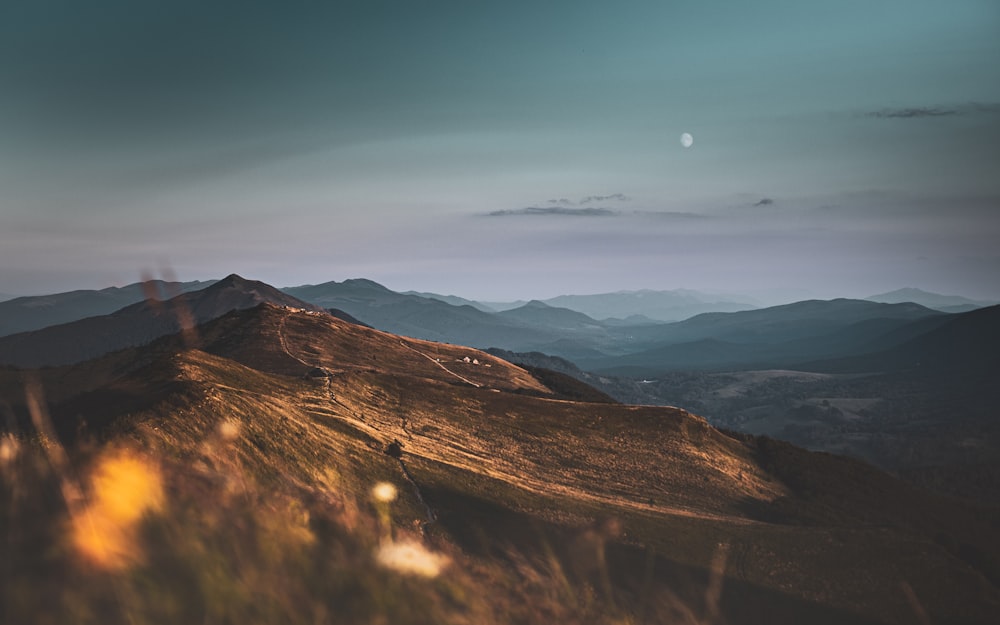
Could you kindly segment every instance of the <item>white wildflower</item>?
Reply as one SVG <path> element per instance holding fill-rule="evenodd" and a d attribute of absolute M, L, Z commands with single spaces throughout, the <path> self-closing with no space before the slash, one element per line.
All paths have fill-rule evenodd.
<path fill-rule="evenodd" d="M 234 440 L 240 436 L 240 424 L 233 420 L 228 419 L 221 422 L 218 427 L 218 433 L 223 440 L 230 441 Z"/>
<path fill-rule="evenodd" d="M 396 488 L 392 483 L 386 482 L 380 482 L 373 487 L 372 491 L 372 495 L 377 502 L 388 503 L 394 501 L 397 497 L 398 492 Z"/>
<path fill-rule="evenodd" d="M 419 543 L 411 541 L 403 541 L 399 542 L 389 542 L 380 546 L 376 553 L 376 560 L 379 565 L 403 574 L 432 578 L 438 576 L 448 563 L 447 557 L 430 551 Z"/>

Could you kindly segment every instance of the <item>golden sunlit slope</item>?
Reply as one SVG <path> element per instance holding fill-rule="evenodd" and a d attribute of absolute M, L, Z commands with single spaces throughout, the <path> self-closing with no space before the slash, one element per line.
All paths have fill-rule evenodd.
<path fill-rule="evenodd" d="M 812 623 L 990 622 L 998 606 L 995 529 L 969 510 L 931 499 L 859 463 L 759 439 L 729 437 L 684 410 L 565 401 L 517 366 L 471 349 L 404 339 L 316 314 L 265 305 L 224 316 L 200 328 L 199 349 L 183 350 L 175 338 L 73 367 L 0 374 L 13 422 L 30 422 L 18 379 L 36 379 L 49 400 L 56 428 L 70 444 L 68 461 L 59 461 L 51 443 L 34 446 L 27 425 L 0 449 L 4 480 L 5 602 L 8 622 L 83 622 Z M 382 481 L 395 485 L 397 499 L 382 494 L 373 502 L 371 488 Z M 153 498 L 122 496 L 139 482 Z M 128 480 L 113 469 L 130 466 Z"/>
<path fill-rule="evenodd" d="M 401 337 L 344 321 L 325 314 L 264 304 L 250 311 L 235 312 L 202 327 L 202 340 L 204 349 L 263 371 L 288 375 L 301 375 L 318 366 L 334 374 L 349 371 L 369 370 L 391 375 L 436 380 L 459 385 L 529 393 L 552 394 L 549 390 L 521 368 L 475 349 Z"/>

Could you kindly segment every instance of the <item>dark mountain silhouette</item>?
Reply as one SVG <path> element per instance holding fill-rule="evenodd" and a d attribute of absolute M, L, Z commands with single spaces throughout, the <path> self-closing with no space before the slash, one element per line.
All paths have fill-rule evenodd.
<path fill-rule="evenodd" d="M 883 304 L 861 300 L 835 299 L 831 300 L 810 300 L 766 308 L 730 313 L 704 313 L 678 323 L 662 326 L 661 340 L 676 342 L 709 338 L 744 343 L 756 343 L 782 341 L 821 335 L 863 321 L 875 319 L 886 319 L 909 321 L 942 314 L 912 303 Z"/>
<path fill-rule="evenodd" d="M 1000 305 L 953 315 L 944 323 L 934 324 L 928 329 L 925 324 L 919 324 L 920 329 L 927 330 L 890 348 L 854 356 L 822 362 L 810 363 L 804 366 L 809 370 L 845 373 L 896 372 L 936 376 L 972 376 L 995 375 L 1000 369 Z"/>
<path fill-rule="evenodd" d="M 634 344 L 646 347 L 624 355 L 569 358 L 583 369 L 636 377 L 653 377 L 665 371 L 692 370 L 732 370 L 790 368 L 821 359 L 864 353 L 896 345 L 946 322 L 949 316 L 914 304 L 880 304 L 856 300 L 813 301 L 734 313 L 712 313 L 697 316 L 682 322 L 646 328 L 629 328 Z"/>
<path fill-rule="evenodd" d="M 160 280 L 151 280 L 144 283 L 136 283 L 121 287 L 114 287 L 98 290 L 79 290 L 48 295 L 16 297 L 0 303 L 0 336 L 40 329 L 52 325 L 66 323 L 89 317 L 109 314 L 124 307 L 145 300 L 148 292 L 158 293 L 160 299 L 167 299 L 181 293 L 204 289 L 213 282 L 167 282 Z"/>
<path fill-rule="evenodd" d="M 148 300 L 128 306 L 111 314 L 92 317 L 29 332 L 0 337 L 0 363 L 25 367 L 68 364 L 83 361 L 114 350 L 148 343 L 162 336 L 175 333 L 183 329 L 192 330 L 198 325 L 234 310 L 253 307 L 263 302 L 318 312 L 324 312 L 322 308 L 296 299 L 262 282 L 246 280 L 233 274 L 201 290 L 183 294 L 166 301 Z"/>

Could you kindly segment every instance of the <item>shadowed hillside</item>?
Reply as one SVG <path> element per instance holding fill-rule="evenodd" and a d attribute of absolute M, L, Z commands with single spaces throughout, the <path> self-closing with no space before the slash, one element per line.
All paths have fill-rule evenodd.
<path fill-rule="evenodd" d="M 88 317 L 109 314 L 126 306 L 143 301 L 152 292 L 169 296 L 205 288 L 213 282 L 167 282 L 160 280 L 149 280 L 145 282 L 132 284 L 122 287 L 111 287 L 99 290 L 82 290 L 38 296 L 8 297 L 0 296 L 0 336 L 40 329 L 52 325 L 66 323 Z"/>
<path fill-rule="evenodd" d="M 182 331 L 190 331 L 197 325 L 218 317 L 232 310 L 250 308 L 263 302 L 320 312 L 321 308 L 295 299 L 262 282 L 248 281 L 234 274 L 202 290 L 179 295 L 166 301 L 151 299 L 128 306 L 111 314 L 91 317 L 34 331 L 0 337 L 0 363 L 26 367 L 69 364 L 84 361 L 116 349 L 149 343 L 159 337 Z"/>

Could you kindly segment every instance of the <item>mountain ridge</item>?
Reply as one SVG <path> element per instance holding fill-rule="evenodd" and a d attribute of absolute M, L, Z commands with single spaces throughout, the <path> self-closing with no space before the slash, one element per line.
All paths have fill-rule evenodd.
<path fill-rule="evenodd" d="M 964 312 L 968 310 L 990 306 L 1000 303 L 995 301 L 976 300 L 956 295 L 946 295 L 935 293 L 912 287 L 905 287 L 896 290 L 866 297 L 866 300 L 884 303 L 892 303 L 911 302 L 920 304 L 930 308 L 947 312 Z"/>
<path fill-rule="evenodd" d="M 263 579 L 295 597 L 268 609 L 285 614 L 336 597 L 335 605 L 369 606 L 391 588 L 394 602 L 438 622 L 506 623 L 603 622 L 650 615 L 665 623 L 686 606 L 701 606 L 710 584 L 724 584 L 725 595 L 709 608 L 734 625 L 756 623 L 762 613 L 775 623 L 902 623 L 912 619 L 912 608 L 898 582 L 904 578 L 934 621 L 988 623 L 1000 602 L 1000 591 L 983 577 L 1000 552 L 990 528 L 970 507 L 924 494 L 856 460 L 804 451 L 777 441 L 718 431 L 699 416 L 674 408 L 582 402 L 561 398 L 525 370 L 470 348 L 419 341 L 347 323 L 322 313 L 263 302 L 200 324 L 198 349 L 176 334 L 76 365 L 36 371 L 39 387 L 56 389 L 50 400 L 54 420 L 72 458 L 130 442 L 156 458 L 168 480 L 167 501 L 133 545 L 145 555 L 137 575 L 157 575 L 157 597 L 175 597 L 195 622 L 200 605 L 231 614 L 245 604 L 241 594 L 209 592 L 225 581 Z M 79 601 L 102 588 L 93 574 L 76 576 L 76 554 L 55 548 L 47 561 L 36 563 L 37 549 L 17 544 L 6 554 L 31 586 L 46 597 L 61 583 L 71 584 Z M 438 582 L 401 583 L 371 555 L 397 539 L 450 559 Z M 25 428 L 31 423 L 18 371 L 0 370 L 0 389 Z M 66 544 L 44 532 L 66 532 L 60 516 L 34 517 L 31 530 L 54 545 Z M 382 480 L 397 483 L 391 518 L 370 492 Z M 31 482 L 28 498 L 58 485 Z M 211 579 L 186 574 L 213 563 Z M 157 614 L 161 605 L 140 603 L 142 614 Z M 248 527 L 268 530 L 240 543 Z M 35 608 L 47 613 L 60 607 L 55 602 Z M 312 561 L 336 568 L 312 572 Z M 960 557 L 973 548 L 982 561 Z M 586 605 L 571 599 L 589 593 Z M 199 602 L 180 601 L 195 592 Z"/>
<path fill-rule="evenodd" d="M 145 344 L 157 338 L 184 330 L 193 332 L 198 325 L 235 309 L 247 308 L 265 301 L 280 305 L 326 314 L 322 308 L 289 296 L 262 282 L 246 280 L 234 273 L 202 290 L 185 293 L 165 301 L 148 300 L 129 305 L 110 314 L 90 317 L 33 331 L 0 337 L 0 364 L 28 367 L 61 365 L 84 361 L 114 350 Z"/>
<path fill-rule="evenodd" d="M 45 295 L 12 297 L 5 301 L 0 301 L 0 336 L 36 330 L 93 316 L 110 314 L 124 307 L 145 300 L 149 293 L 155 293 L 162 299 L 185 292 L 204 289 L 216 281 L 169 282 L 162 280 L 149 280 L 120 287 L 109 287 L 98 290 L 79 290 Z"/>

